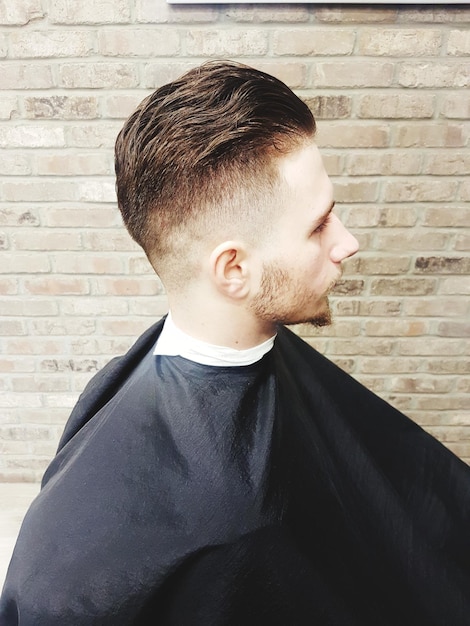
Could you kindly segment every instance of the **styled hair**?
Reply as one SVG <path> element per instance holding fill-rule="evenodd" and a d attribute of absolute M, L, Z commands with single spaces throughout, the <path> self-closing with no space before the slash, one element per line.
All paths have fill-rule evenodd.
<path fill-rule="evenodd" d="M 293 150 L 315 134 L 315 120 L 307 105 L 281 81 L 261 71 L 237 63 L 222 61 L 207 63 L 191 70 L 178 79 L 159 88 L 144 100 L 126 122 L 117 139 L 115 149 L 115 163 L 118 204 L 125 224 L 130 234 L 142 247 L 158 272 L 171 257 L 174 261 L 189 241 L 200 239 L 211 229 L 230 220 L 240 224 L 248 222 L 267 207 L 266 192 L 274 189 L 279 178 L 276 163 L 277 158 Z"/>

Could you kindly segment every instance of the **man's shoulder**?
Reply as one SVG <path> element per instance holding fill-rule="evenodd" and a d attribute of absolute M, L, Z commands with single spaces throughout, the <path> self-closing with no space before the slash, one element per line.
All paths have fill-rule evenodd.
<path fill-rule="evenodd" d="M 161 331 L 164 321 L 164 317 L 145 331 L 134 343 L 126 354 L 114 358 L 103 367 L 88 383 L 79 398 L 68 420 L 61 438 L 58 448 L 60 450 L 88 420 L 89 416 L 93 415 L 108 402 L 154 345 Z"/>

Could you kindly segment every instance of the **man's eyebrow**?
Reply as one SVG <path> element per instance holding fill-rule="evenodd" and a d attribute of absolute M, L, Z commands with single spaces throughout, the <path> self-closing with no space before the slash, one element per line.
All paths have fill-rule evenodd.
<path fill-rule="evenodd" d="M 318 227 L 319 225 L 323 223 L 333 210 L 335 206 L 336 202 L 333 200 L 327 209 L 320 216 L 315 219 L 312 225 L 314 229 Z"/>

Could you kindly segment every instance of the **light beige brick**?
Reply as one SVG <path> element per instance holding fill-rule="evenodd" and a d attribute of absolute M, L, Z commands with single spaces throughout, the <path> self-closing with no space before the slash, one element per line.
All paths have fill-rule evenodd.
<path fill-rule="evenodd" d="M 437 299 L 433 298 L 429 299 L 408 299 L 404 304 L 404 313 L 408 316 L 431 317 L 457 317 L 466 315 L 467 311 L 467 303 L 461 299 L 453 298 L 443 298 L 441 297 Z"/>
<path fill-rule="evenodd" d="M 337 339 L 333 342 L 330 342 L 328 352 L 333 355 L 366 355 L 370 356 L 383 355 L 389 355 L 394 348 L 395 340 L 379 338 L 363 337 L 359 340 L 361 341 L 346 339 Z"/>
<path fill-rule="evenodd" d="M 98 34 L 99 50 L 103 56 L 132 57 L 175 56 L 180 52 L 180 37 L 178 31 L 171 31 L 160 29 L 142 29 L 136 30 L 130 29 L 120 30 L 115 29 L 111 30 L 103 30 Z"/>
<path fill-rule="evenodd" d="M 110 88 L 132 88 L 138 86 L 138 74 L 137 67 L 129 63 L 109 63 L 99 62 L 86 64 L 80 63 L 66 63 L 59 67 L 59 86 L 66 88 L 91 88 L 95 89 Z"/>
<path fill-rule="evenodd" d="M 93 48 L 92 33 L 85 31 L 54 31 L 49 29 L 40 31 L 30 31 L 32 30 L 11 32 L 9 44 L 11 58 L 36 58 L 79 57 L 87 56 L 93 53 Z"/>
<path fill-rule="evenodd" d="M 41 406 L 41 397 L 37 394 L 25 394 L 5 393 L 0 395 L 0 407 L 12 408 L 13 407 L 22 407 L 21 399 L 25 400 L 23 406 L 26 411 L 29 408 L 37 408 Z M 31 462 L 27 465 L 33 465 L 32 459 L 28 456 L 25 462 Z"/>
<path fill-rule="evenodd" d="M 55 373 L 60 372 L 96 372 L 99 368 L 97 359 L 61 359 L 56 358 L 52 359 L 44 359 L 39 364 L 39 370 L 42 372 L 51 372 Z"/>
<path fill-rule="evenodd" d="M 146 63 L 142 70 L 143 74 L 143 79 L 142 86 L 148 89 L 154 89 L 175 80 L 192 68 L 197 65 L 197 61 L 181 61 L 173 59 L 169 59 L 164 62 L 158 61 Z"/>
<path fill-rule="evenodd" d="M 305 101 L 313 113 L 316 119 L 341 119 L 350 117 L 352 108 L 352 98 L 344 95 L 324 95 L 320 96 L 315 96 L 311 98 L 305 98 Z"/>
<path fill-rule="evenodd" d="M 336 201 L 341 202 L 353 203 L 372 202 L 377 200 L 379 191 L 379 183 L 370 181 L 359 181 L 353 180 L 346 182 L 340 182 L 335 179 L 334 188 Z"/>
<path fill-rule="evenodd" d="M 458 198 L 461 201 L 466 202 L 470 201 L 470 181 L 468 180 L 464 180 L 460 185 L 459 191 Z"/>
<path fill-rule="evenodd" d="M 125 229 L 113 230 L 109 231 L 95 230 L 92 232 L 88 232 L 83 235 L 84 244 L 87 249 L 99 251 L 118 251 L 133 252 L 141 250 L 137 243 L 133 241 Z M 133 258 L 126 255 L 126 260 L 130 260 Z"/>
<path fill-rule="evenodd" d="M 440 338 L 434 338 L 424 337 L 422 338 L 416 338 L 412 341 L 406 339 L 398 340 L 396 348 L 398 354 L 410 356 L 446 356 L 461 355 L 465 353 L 465 346 L 463 341 L 451 340 Z"/>
<path fill-rule="evenodd" d="M 462 88 L 470 86 L 470 64 L 454 63 L 453 64 L 435 63 L 428 62 L 424 63 L 400 64 L 398 84 L 408 88 L 448 87 L 455 88 Z"/>
<path fill-rule="evenodd" d="M 339 7 L 328 5 L 328 8 L 324 5 L 314 9 L 315 20 L 320 22 L 361 24 L 366 23 L 391 23 L 395 22 L 397 15 L 397 9 L 383 6 L 368 6 L 366 12 L 362 7 L 349 7 L 345 5 Z"/>
<path fill-rule="evenodd" d="M 112 123 L 99 121 L 100 123 L 72 126 L 66 126 L 65 131 L 66 145 L 71 148 L 84 148 L 88 149 L 95 148 L 106 148 L 113 149 L 116 139 L 118 133 L 122 127 L 122 123 Z"/>
<path fill-rule="evenodd" d="M 63 253 L 57 252 L 52 258 L 53 271 L 62 274 L 73 274 L 77 275 L 84 274 L 121 274 L 123 271 L 123 264 L 122 259 L 115 256 L 94 254 L 93 255 L 83 253 L 79 255 Z"/>
<path fill-rule="evenodd" d="M 17 278 L 6 278 L 0 277 L 0 295 L 16 295 L 18 292 L 18 288 L 19 282 Z"/>
<path fill-rule="evenodd" d="M 462 7 L 458 6 L 453 6 L 451 11 L 448 7 L 437 5 L 413 6 L 413 8 L 408 8 L 405 6 L 400 7 L 400 11 L 398 12 L 397 21 L 406 24 L 410 22 L 443 24 L 450 23 L 464 23 L 470 21 L 470 11 L 464 3 Z"/>
<path fill-rule="evenodd" d="M 49 20 L 54 24 L 104 24 L 127 23 L 130 19 L 130 12 L 129 3 L 125 0 L 113 0 L 113 3 L 106 0 L 82 0 L 76 3 L 71 3 L 67 0 L 56 0 L 49 6 Z"/>
<path fill-rule="evenodd" d="M 303 62 L 299 60 L 289 61 L 282 59 L 277 59 L 274 61 L 256 59 L 251 65 L 256 68 L 274 76 L 287 84 L 291 89 L 300 88 L 306 86 L 307 80 L 307 63 Z"/>
<path fill-rule="evenodd" d="M 58 303 L 54 300 L 42 299 L 27 297 L 23 296 L 21 299 L 7 298 L 2 303 L 2 314 L 8 316 L 28 317 L 33 316 L 48 316 L 57 315 L 59 311 Z M 19 365 L 24 364 L 23 360 L 19 361 L 15 360 Z M 34 365 L 31 369 L 21 371 L 34 371 Z M 0 358 L 0 372 L 1 370 L 1 360 Z"/>
<path fill-rule="evenodd" d="M 125 299 L 121 299 L 105 297 L 94 297 L 86 299 L 82 297 L 78 298 L 67 298 L 62 300 L 60 304 L 60 309 L 63 314 L 75 316 L 124 316 L 128 314 L 129 310 L 129 302 Z"/>
<path fill-rule="evenodd" d="M 470 251 L 470 234 L 461 234 L 456 237 L 454 248 L 457 251 Z"/>
<path fill-rule="evenodd" d="M 329 30 L 323 30 L 311 28 L 307 29 L 286 29 L 275 31 L 272 35 L 272 48 L 275 55 L 307 56 L 316 55 L 348 55 L 352 53 L 356 36 L 354 30 L 348 30 L 336 29 L 333 31 Z"/>
<path fill-rule="evenodd" d="M 33 335 L 46 336 L 64 336 L 68 337 L 74 335 L 90 335 L 96 332 L 96 323 L 94 319 L 74 318 L 63 318 L 35 319 L 31 320 L 29 326 Z"/>
<path fill-rule="evenodd" d="M 20 393 L 28 392 L 43 393 L 66 391 L 70 391 L 70 387 L 71 387 L 69 379 L 64 377 L 61 378 L 48 376 L 39 376 L 22 377 L 15 377 L 12 382 L 13 391 Z M 52 454 L 56 451 L 52 448 L 51 452 Z M 47 429 L 51 437 L 50 429 Z M 37 450 L 35 450 L 35 454 L 37 454 Z M 30 427 L 28 429 L 29 432 Z"/>
<path fill-rule="evenodd" d="M 422 296 L 435 293 L 437 281 L 429 278 L 385 278 L 373 279 L 371 282 L 371 295 L 402 295 L 411 295 Z"/>
<path fill-rule="evenodd" d="M 70 208 L 66 206 L 57 208 L 52 207 L 45 211 L 41 222 L 46 226 L 53 228 L 57 227 L 90 228 L 110 228 L 121 225 L 121 221 L 119 212 L 116 207 L 111 207 L 107 204 L 96 208 L 90 207 Z"/>
<path fill-rule="evenodd" d="M 468 119 L 470 116 L 470 100 L 467 93 L 458 93 L 445 95 L 444 98 L 442 108 L 442 116 L 453 119 Z"/>
<path fill-rule="evenodd" d="M 338 124 L 328 126 L 324 124 L 319 126 L 316 139 L 318 146 L 322 148 L 376 148 L 387 147 L 389 143 L 390 131 L 388 126 L 381 124 L 372 123 L 365 125 L 353 125 L 350 123 L 345 124 L 337 123 Z"/>
<path fill-rule="evenodd" d="M 459 56 L 470 55 L 470 32 L 467 28 L 466 30 L 454 30 L 450 31 L 447 44 L 447 53 L 450 55 Z"/>
<path fill-rule="evenodd" d="M 0 224 L 8 226 L 17 226 L 21 227 L 38 226 L 40 225 L 40 220 L 38 216 L 38 212 L 30 208 L 19 207 L 14 205 L 12 207 L 0 208 Z"/>
<path fill-rule="evenodd" d="M 3 58 L 7 56 L 8 50 L 8 45 L 6 35 L 0 33 L 0 58 Z"/>
<path fill-rule="evenodd" d="M 184 23 L 191 24 L 198 23 L 213 22 L 217 20 L 220 12 L 217 7 L 209 5 L 183 6 L 171 5 L 165 2 L 156 2 L 153 0 L 136 0 L 135 5 L 136 21 L 140 23 L 155 23 L 159 24 L 166 23 L 170 24 L 175 23 Z"/>
<path fill-rule="evenodd" d="M 0 335 L 10 336 L 23 335 L 27 335 L 26 324 L 24 320 L 10 319 L 0 319 Z"/>
<path fill-rule="evenodd" d="M 423 216 L 423 225 L 426 226 L 438 228 L 460 228 L 466 228 L 470 227 L 470 208 L 443 205 L 437 208 L 431 207 L 426 209 Z"/>
<path fill-rule="evenodd" d="M 386 87 L 391 85 L 393 78 L 394 68 L 394 64 L 389 62 L 380 62 L 362 61 L 359 64 L 355 59 L 350 61 L 322 62 L 314 63 L 311 72 L 311 86 L 317 88 L 331 87 L 344 88 Z"/>
<path fill-rule="evenodd" d="M 440 202 L 453 200 L 456 196 L 458 186 L 458 182 L 454 181 L 428 178 L 430 179 L 417 181 L 413 180 L 410 182 L 403 180 L 387 181 L 384 185 L 384 200 L 387 202 L 409 202 L 413 201 L 426 202 Z"/>
<path fill-rule="evenodd" d="M 359 104 L 359 117 L 364 118 L 376 118 L 380 119 L 395 118 L 431 118 L 434 113 L 436 97 L 432 94 L 384 94 L 382 95 L 365 95 L 360 97 Z"/>
<path fill-rule="evenodd" d="M 310 14 L 309 7 L 304 5 L 290 4 L 279 5 L 271 4 L 266 5 L 260 4 L 253 4 L 246 7 L 240 4 L 232 4 L 227 7 L 224 13 L 231 22 L 268 23 L 274 23 L 279 22 L 283 23 L 304 22 L 308 22 Z"/>
<path fill-rule="evenodd" d="M 128 273 L 131 275 L 145 275 L 143 274 L 153 275 L 154 271 L 148 260 L 146 256 L 137 256 L 135 257 L 127 257 L 127 263 Z"/>
<path fill-rule="evenodd" d="M 16 90 L 21 86 L 22 89 L 46 89 L 55 86 L 51 66 L 36 63 L 31 64 L 4 63 L 0 65 L 0 84 L 2 90 Z"/>
<path fill-rule="evenodd" d="M 368 299 L 360 302 L 359 313 L 360 315 L 386 317 L 395 316 L 399 316 L 403 310 L 402 302 L 395 299 L 389 300 L 385 299 L 374 300 L 376 299 Z"/>
<path fill-rule="evenodd" d="M 38 337 L 30 337 L 26 338 L 13 338 L 4 342 L 9 355 L 22 355 L 27 357 L 31 355 L 58 354 L 63 354 L 68 346 L 63 339 L 52 339 L 48 338 L 46 339 Z"/>
<path fill-rule="evenodd" d="M 146 94 L 138 92 L 134 94 L 123 94 L 118 96 L 114 95 L 107 96 L 104 100 L 103 107 L 103 113 L 105 117 L 124 119 L 131 115 L 131 113 L 135 110 Z"/>
<path fill-rule="evenodd" d="M 335 285 L 332 293 L 336 296 L 341 295 L 345 295 L 356 296 L 361 294 L 364 290 L 365 285 L 364 280 L 359 279 L 355 280 L 343 278 L 342 280 L 338 281 Z"/>
<path fill-rule="evenodd" d="M 439 285 L 439 292 L 443 294 L 456 295 L 470 295 L 470 277 L 460 276 L 458 277 L 451 277 L 440 280 Z"/>
<path fill-rule="evenodd" d="M 423 158 L 423 154 L 410 151 L 401 151 L 385 154 L 370 150 L 365 153 L 356 153 L 348 155 L 346 163 L 346 172 L 350 175 L 354 176 L 358 175 L 363 176 L 378 175 L 382 176 L 411 175 L 420 173 L 422 168 Z"/>
<path fill-rule="evenodd" d="M 359 34 L 358 45 L 358 53 L 368 56 L 370 55 L 407 57 L 410 56 L 437 56 L 441 50 L 442 38 L 442 31 L 435 29 L 402 29 L 400 28 L 388 29 L 383 28 L 375 29 L 366 28 Z"/>
<path fill-rule="evenodd" d="M 31 373 L 35 372 L 36 368 L 36 364 L 35 360 L 30 358 L 18 359 L 13 356 L 9 357 L 0 357 L 0 373 Z"/>
<path fill-rule="evenodd" d="M 406 336 L 408 337 L 421 336 L 426 334 L 427 327 L 426 323 L 422 321 L 393 320 L 387 319 L 389 320 L 369 320 L 365 322 L 365 331 L 368 336 L 382 336 L 399 337 Z"/>
<path fill-rule="evenodd" d="M 443 321 L 438 324 L 437 331 L 437 335 L 445 337 L 470 337 L 470 323 L 461 321 Z"/>
<path fill-rule="evenodd" d="M 112 175 L 113 171 L 110 156 L 102 152 L 97 153 L 81 154 L 76 152 L 73 156 L 69 154 L 61 155 L 37 155 L 34 160 L 35 164 L 35 170 L 38 175 L 51 176 L 95 176 Z"/>
<path fill-rule="evenodd" d="M 62 127 L 52 127 L 28 125 L 20 125 L 8 127 L 0 127 L 0 148 L 55 148 L 65 146 L 64 131 Z"/>
<path fill-rule="evenodd" d="M 24 251 L 27 250 L 41 250 L 45 251 L 64 250 L 78 250 L 82 249 L 81 232 L 74 232 L 54 231 L 50 232 L 42 230 L 38 231 L 36 229 L 32 231 L 26 230 L 13 234 L 12 238 L 15 249 Z"/>
<path fill-rule="evenodd" d="M 88 294 L 90 291 L 89 281 L 85 278 L 75 278 L 56 276 L 40 277 L 38 276 L 24 281 L 24 288 L 27 294 L 36 295 L 75 295 Z M 50 351 L 50 347 L 43 347 L 44 352 Z"/>
<path fill-rule="evenodd" d="M 0 100 L 0 120 L 8 120 L 15 116 L 19 116 L 18 102 L 18 98 L 14 95 L 8 95 L 2 94 L 2 98 Z"/>
<path fill-rule="evenodd" d="M 185 43 L 187 53 L 194 56 L 216 57 L 251 56 L 257 56 L 266 54 L 268 47 L 268 39 L 266 31 L 259 29 L 249 30 L 219 29 L 191 29 L 186 32 Z"/>
<path fill-rule="evenodd" d="M 44 13 L 42 6 L 41 0 L 4 0 L 0 5 L 0 24 L 7 25 L 25 25 L 32 21 L 43 17 Z"/>
<path fill-rule="evenodd" d="M 114 180 L 107 180 L 99 181 L 85 180 L 85 182 L 80 182 L 78 186 L 78 197 L 80 201 L 96 203 L 116 203 L 116 193 Z"/>
<path fill-rule="evenodd" d="M 343 204 L 340 214 L 337 207 L 335 211 L 342 221 L 348 228 L 367 228 L 377 226 L 379 222 L 379 209 L 375 206 L 368 205 L 356 207 L 346 209 Z"/>
<path fill-rule="evenodd" d="M 168 313 L 169 305 L 166 296 L 159 296 L 148 299 L 133 299 L 130 304 L 130 315 L 148 316 L 157 319 Z"/>
<path fill-rule="evenodd" d="M 418 214 L 421 220 L 422 210 L 420 209 L 416 209 L 414 205 L 401 207 L 393 204 L 392 206 L 382 209 L 380 215 L 380 220 L 379 222 L 381 226 L 393 228 L 398 227 L 411 227 L 416 225 L 418 220 Z"/>
<path fill-rule="evenodd" d="M 442 250 L 447 247 L 450 237 L 448 233 L 423 230 L 418 230 L 396 231 L 394 230 L 390 232 L 382 231 L 378 232 L 375 240 L 377 249 L 384 251 L 396 250 L 411 251 L 415 252 L 423 250 L 425 251 Z"/>
<path fill-rule="evenodd" d="M 413 373 L 418 371 L 422 364 L 421 359 L 413 358 L 393 357 L 379 358 L 366 358 L 361 361 L 361 371 L 368 374 L 372 374 L 378 372 L 390 374 L 405 373 Z"/>
<path fill-rule="evenodd" d="M 28 273 L 35 274 L 46 273 L 50 271 L 51 267 L 49 259 L 46 255 L 39 256 L 34 254 L 4 252 L 2 255 L 2 261 L 0 264 L 0 273 L 9 274 L 17 274 Z"/>
<path fill-rule="evenodd" d="M 147 277 L 133 277 L 111 278 L 101 278 L 96 284 L 95 294 L 100 295 L 109 295 L 133 297 L 134 296 L 148 296 L 161 294 L 163 290 L 162 286 L 157 276 L 149 276 Z"/>
<path fill-rule="evenodd" d="M 75 182 L 55 181 L 49 181 L 39 182 L 35 179 L 27 179 L 20 182 L 6 182 L 0 185 L 0 191 L 3 195 L 4 199 L 10 202 L 25 202 L 38 201 L 42 202 L 49 201 L 69 201 L 78 200 L 79 196 L 78 191 L 78 187 Z"/>
<path fill-rule="evenodd" d="M 0 231 L 0 250 L 6 250 L 10 248 L 10 244 L 9 239 L 6 233 L 1 233 Z"/>
<path fill-rule="evenodd" d="M 434 153 L 427 156 L 427 162 L 422 173 L 436 175 L 458 176 L 470 174 L 470 152 L 453 151 L 450 153 L 446 152 L 442 152 L 438 154 Z"/>
<path fill-rule="evenodd" d="M 397 255 L 391 256 L 366 256 L 362 254 L 357 257 L 358 267 L 355 273 L 369 276 L 381 274 L 387 275 L 402 274 L 407 272 L 410 267 L 411 263 L 409 256 L 401 256 Z"/>
<path fill-rule="evenodd" d="M 31 161 L 28 155 L 16 154 L 9 154 L 6 151 L 0 154 L 0 175 L 8 176 L 23 175 L 27 175 L 31 174 Z"/>
<path fill-rule="evenodd" d="M 98 104 L 97 98 L 88 96 L 76 96 L 72 97 L 64 96 L 45 96 L 40 97 L 29 97 L 24 99 L 24 105 L 27 119 L 61 119 L 65 120 L 84 119 L 94 119 L 99 117 Z"/>
<path fill-rule="evenodd" d="M 144 318 L 139 320 L 130 320 L 126 318 L 118 321 L 113 320 L 99 321 L 99 330 L 103 335 L 120 336 L 126 336 L 135 337 L 140 335 L 148 326 L 148 320 Z"/>
<path fill-rule="evenodd" d="M 468 130 L 463 124 L 449 123 L 437 123 L 433 122 L 432 125 L 414 123 L 410 122 L 395 129 L 392 140 L 392 144 L 401 147 L 465 147 L 468 136 Z"/>
<path fill-rule="evenodd" d="M 337 154 L 328 154 L 324 152 L 322 156 L 324 165 L 327 172 L 330 176 L 340 175 L 344 171 L 343 162 L 344 160 L 342 156 Z"/>
<path fill-rule="evenodd" d="M 453 386 L 453 379 L 431 378 L 421 376 L 412 378 L 404 377 L 399 377 L 401 378 L 392 377 L 390 383 L 390 389 L 393 393 L 434 394 L 442 394 L 449 393 Z"/>
<path fill-rule="evenodd" d="M 439 374 L 470 374 L 470 363 L 469 359 L 456 358 L 452 359 L 448 359 L 426 360 L 425 366 L 426 370 L 432 373 Z"/>

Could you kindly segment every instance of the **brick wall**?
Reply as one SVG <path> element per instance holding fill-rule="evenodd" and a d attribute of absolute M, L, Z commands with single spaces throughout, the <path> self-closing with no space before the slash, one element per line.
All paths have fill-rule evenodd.
<path fill-rule="evenodd" d="M 469 248 L 470 155 L 469 151 L 470 9 L 463 6 L 371 6 L 259 5 L 167 6 L 163 0 L 6 0 L 0 4 L 0 294 L 0 480 L 37 480 L 54 451 L 65 420 L 85 382 L 112 356 L 123 352 L 143 329 L 165 312 L 165 298 L 142 253 L 123 230 L 115 204 L 112 146 L 123 120 L 149 91 L 209 57 L 238 59 L 279 76 L 310 102 L 319 122 L 318 140 L 335 183 L 340 214 L 362 243 L 362 253 L 348 262 L 346 275 L 335 296 L 336 325 L 325 331 L 298 330 L 315 346 L 438 437 L 465 460 L 470 461 Z"/>

